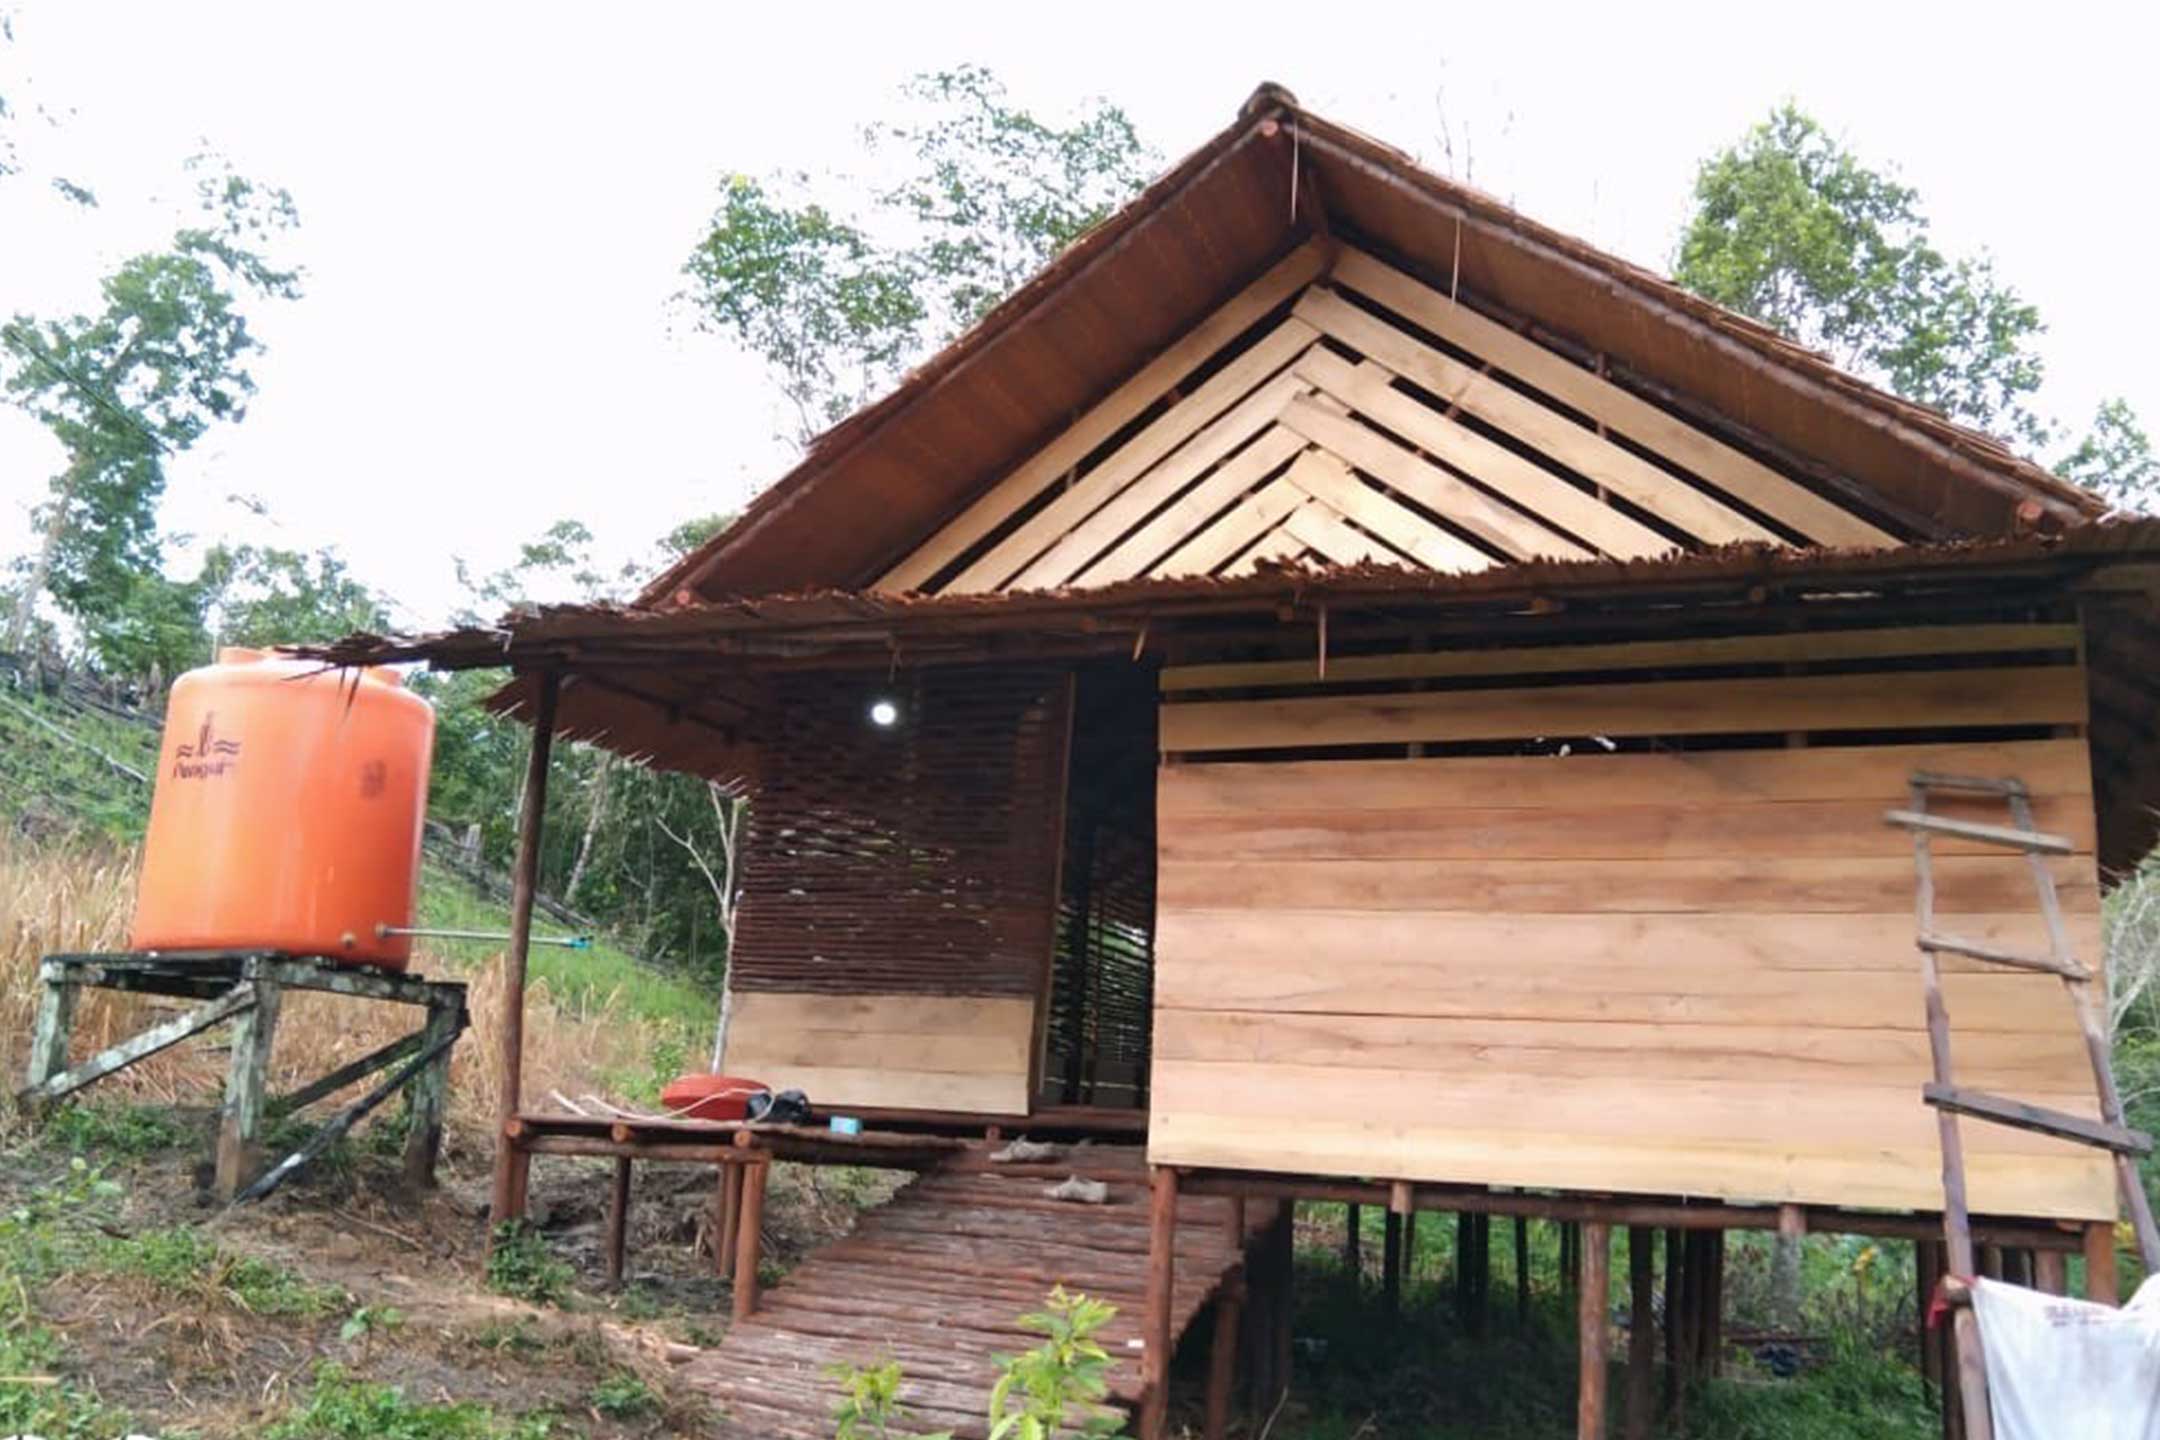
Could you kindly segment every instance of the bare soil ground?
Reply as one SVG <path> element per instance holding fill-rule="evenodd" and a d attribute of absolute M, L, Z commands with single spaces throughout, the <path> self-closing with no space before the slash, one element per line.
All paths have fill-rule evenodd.
<path fill-rule="evenodd" d="M 393 1156 L 372 1151 L 364 1133 L 262 1203 L 228 1210 L 213 1203 L 206 1187 L 210 1115 L 187 1113 L 178 1142 L 124 1160 L 87 1146 L 81 1160 L 116 1186 L 91 1221 L 101 1236 L 120 1241 L 186 1228 L 210 1240 L 223 1257 L 260 1260 L 323 1294 L 342 1292 L 310 1315 L 259 1315 L 218 1283 L 181 1284 L 92 1264 L 68 1267 L 34 1288 L 30 1313 L 61 1339 L 64 1377 L 121 1411 L 147 1435 L 259 1436 L 302 1406 L 326 1363 L 355 1379 L 396 1385 L 410 1403 L 478 1402 L 505 1419 L 541 1417 L 535 1433 L 608 1437 L 704 1434 L 704 1406 L 673 1380 L 677 1366 L 724 1333 L 729 1297 L 704 1248 L 713 1177 L 709 1168 L 641 1166 L 635 1177 L 627 1283 L 614 1292 L 603 1286 L 601 1251 L 609 1171 L 605 1162 L 540 1160 L 532 1177 L 531 1216 L 548 1247 L 574 1274 L 560 1305 L 535 1305 L 488 1292 L 486 1258 L 487 1155 L 453 1139 L 438 1188 L 413 1195 L 401 1189 Z M 775 1174 L 765 1241 L 780 1266 L 848 1227 L 859 1208 L 889 1194 L 897 1179 L 874 1172 L 809 1172 L 782 1165 Z M 85 1174 L 63 1144 L 18 1133 L 0 1154 L 0 1214 L 51 1196 Z"/>

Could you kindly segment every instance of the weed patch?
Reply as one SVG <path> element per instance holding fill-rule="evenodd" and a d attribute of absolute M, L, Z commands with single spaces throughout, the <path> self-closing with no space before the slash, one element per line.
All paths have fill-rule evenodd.
<path fill-rule="evenodd" d="M 595 1384 L 588 1396 L 592 1407 L 603 1415 L 616 1419 L 635 1420 L 659 1413 L 660 1400 L 639 1376 L 626 1370 L 617 1370 Z"/>
<path fill-rule="evenodd" d="M 560 1306 L 569 1298 L 574 1272 L 571 1266 L 552 1253 L 540 1231 L 521 1221 L 509 1220 L 496 1226 L 487 1265 L 487 1285 L 496 1293 L 537 1304 Z"/>
<path fill-rule="evenodd" d="M 79 1156 L 95 1154 L 102 1159 L 136 1159 L 174 1149 L 193 1138 L 168 1107 L 123 1102 L 119 1103 L 77 1103 L 60 1108 L 45 1125 L 39 1140 L 45 1147 Z"/>
<path fill-rule="evenodd" d="M 164 1293 L 226 1303 L 261 1317 L 320 1320 L 344 1308 L 350 1299 L 341 1288 L 313 1285 L 289 1270 L 259 1258 L 230 1255 L 198 1231 L 185 1227 L 151 1231 L 103 1245 L 96 1259 L 106 1271 L 142 1277 Z"/>
<path fill-rule="evenodd" d="M 307 1399 L 295 1412 L 266 1431 L 266 1440 L 539 1440 L 562 1433 L 548 1416 L 500 1417 L 490 1407 L 473 1402 L 427 1403 L 410 1401 L 397 1386 L 355 1379 L 338 1366 L 325 1364 L 318 1369 Z"/>

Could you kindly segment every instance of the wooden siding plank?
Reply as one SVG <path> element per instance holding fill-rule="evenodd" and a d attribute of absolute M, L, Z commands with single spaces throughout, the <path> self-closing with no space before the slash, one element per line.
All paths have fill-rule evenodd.
<path fill-rule="evenodd" d="M 2075 651 L 2081 633 L 2076 625 L 1998 624 L 1919 626 L 1524 648 L 1329 656 L 1328 682 L 1615 670 L 1732 664 L 1797 663 L 1957 654 Z M 1171 666 L 1161 672 L 1160 688 L 1167 693 L 1187 690 L 1312 684 L 1320 679 L 1314 659 Z"/>
<path fill-rule="evenodd" d="M 1286 372 L 1265 383 L 1079 523 L 1005 585 L 1009 589 L 1049 589 L 1063 586 L 1156 511 L 1177 497 L 1246 442 L 1272 427 L 1287 403 L 1308 389 L 1307 381 Z"/>
<path fill-rule="evenodd" d="M 889 593 L 917 588 L 952 562 L 1165 395 L 1190 372 L 1326 270 L 1331 259 L 1331 243 L 1317 238 L 1299 247 L 1123 383 L 1045 447 L 1028 458 L 877 581 L 875 589 Z"/>
<path fill-rule="evenodd" d="M 1751 540 L 1779 544 L 1782 538 L 1716 499 L 1621 448 L 1556 411 L 1444 355 L 1336 295 L 1315 289 L 1300 298 L 1293 313 L 1322 331 L 1449 402 L 1457 405 L 1709 545 Z"/>
<path fill-rule="evenodd" d="M 1349 1177 L 1379 1174 L 1403 1179 L 1599 1192 L 1701 1195 L 1764 1203 L 1798 1203 L 1929 1211 L 1941 1206 L 1939 1158 L 1932 1135 L 1922 1144 L 1863 1147 L 1834 1142 L 1803 1147 L 1772 1134 L 1717 1141 L 1570 1134 L 1542 1125 L 1533 1133 L 1484 1125 L 1375 1124 L 1347 1115 L 1327 1125 L 1286 1125 L 1281 1115 L 1260 1120 L 1172 1110 L 1158 1102 L 1152 1107 L 1148 1154 L 1152 1163 L 1225 1168 L 1249 1168 L 1253 1156 L 1267 1156 L 1269 1169 Z M 1992 1213 L 2082 1219 L 2113 1218 L 2113 1174 L 2107 1157 L 1976 1153 L 1968 1156 L 1967 1189 L 1975 1207 Z"/>
<path fill-rule="evenodd" d="M 1340 456 L 1323 450 L 1310 452 L 1289 474 L 1291 482 L 1417 561 L 1437 570 L 1456 572 L 1480 570 L 1491 567 L 1492 559 L 1359 480 Z"/>
<path fill-rule="evenodd" d="M 1227 567 L 1223 573 L 1231 576 L 1254 573 L 1264 560 L 1295 560 L 1306 552 L 1306 543 L 1284 529 L 1279 528 L 1268 533 Z M 1289 512 L 1292 516 L 1316 503 L 1307 499 Z"/>
<path fill-rule="evenodd" d="M 1372 359 L 1356 364 L 1317 346 L 1298 361 L 1296 371 L 1319 387 L 1323 398 L 1354 411 L 1421 451 L 1463 472 L 1532 514 L 1587 541 L 1603 553 L 1620 558 L 1646 558 L 1675 549 L 1673 541 L 1624 514 L 1586 490 L 1460 424 L 1393 386 L 1394 374 Z"/>
<path fill-rule="evenodd" d="M 1170 453 L 1289 364 L 1317 337 L 1312 326 L 1293 317 L 1282 323 L 1067 488 L 942 587 L 941 593 L 979 593 L 999 589 L 1052 544 Z"/>
<path fill-rule="evenodd" d="M 1262 816 L 1234 813 L 1181 815 L 1161 836 L 1159 854 L 1163 863 L 1186 859 L 1483 859 L 1500 857 L 1536 861 L 1627 858 L 1715 858 L 1740 853 L 1778 858 L 1875 856 L 1910 860 L 1910 836 L 1883 823 L 1880 801 L 1800 801 L 1717 806 L 1607 805 L 1592 790 L 1575 803 L 1544 807 L 1465 808 L 1436 804 L 1429 808 L 1365 811 L 1333 805 L 1324 789 L 1295 809 Z M 2091 855 L 2096 841 L 2091 803 L 2082 797 L 2051 798 L 2038 808 L 2073 852 Z M 2004 848 L 1971 835 L 1938 835 L 1935 854 L 2004 854 Z"/>
<path fill-rule="evenodd" d="M 1034 1002 L 1030 999 L 909 995 L 833 995 L 741 990 L 734 995 L 725 1062 L 730 1073 L 752 1077 L 776 1088 L 802 1088 L 819 1106 L 890 1106 L 1026 1114 L 1034 1028 Z"/>
<path fill-rule="evenodd" d="M 1715 438 L 1522 335 L 1492 321 L 1366 253 L 1346 246 L 1336 259 L 1336 279 L 1441 337 L 1665 457 L 1814 541 L 1827 546 L 1883 546 L 1897 543 L 1896 537 Z"/>
<path fill-rule="evenodd" d="M 1286 407 L 1283 423 L 1365 472 L 1517 559 L 1538 558 L 1589 559 L 1593 553 L 1551 529 L 1534 516 L 1517 511 L 1427 461 L 1383 433 L 1346 416 L 1306 403 Z M 1343 363 L 1330 355 L 1320 368 Z"/>
<path fill-rule="evenodd" d="M 1531 737 L 1668 735 L 2000 725 L 2082 724 L 2085 718 L 2084 680 L 2077 666 L 1700 680 L 1173 704 L 1161 708 L 1161 744 L 1166 753 L 1389 743 L 1492 740 Z"/>
<path fill-rule="evenodd" d="M 1275 424 L 1078 576 L 1079 582 L 1095 586 L 1133 578 L 1189 540 L 1229 507 L 1286 464 L 1306 445 L 1302 437 Z"/>
<path fill-rule="evenodd" d="M 1675 913 L 1743 911 L 1889 914 L 1910 906 L 1913 884 L 1910 860 L 1796 858 L 1767 868 L 1748 856 L 1719 860 L 1589 860 L 1570 863 L 1564 874 L 1512 861 L 1446 862 L 1404 860 L 1182 861 L 1161 870 L 1158 882 L 1159 925 L 1167 931 L 1172 910 L 1249 906 L 1257 924 L 1271 923 L 1268 912 L 1285 909 L 1526 912 Z M 1942 912 L 2009 912 L 2033 904 L 2031 878 L 2020 857 L 1955 856 L 1938 861 L 1938 898 Z M 2066 912 L 2097 911 L 2098 889 L 2089 860 L 2053 860 Z"/>
<path fill-rule="evenodd" d="M 1342 459 L 1517 559 L 1540 558 L 1589 559 L 1593 554 L 1530 517 L 1503 505 L 1418 456 L 1372 428 L 1309 403 L 1293 402 L 1283 412 L 1283 424 Z"/>
<path fill-rule="evenodd" d="M 1250 545 L 1299 506 L 1310 502 L 1307 494 L 1284 479 L 1276 479 L 1167 556 L 1149 572 L 1152 577 L 1210 573 Z"/>
<path fill-rule="evenodd" d="M 1979 743 L 1808 747 L 1801 750 L 1745 750 L 1620 754 L 1591 751 L 1569 755 L 1283 762 L 1222 763 L 1169 767 L 1158 774 L 1159 811 L 1166 818 L 1221 813 L 1259 818 L 1300 806 L 1315 794 L 1327 794 L 1341 807 L 1368 810 L 1427 807 L 1438 794 L 1458 806 L 1488 808 L 1598 803 L 1617 805 L 1857 800 L 1895 804 L 1912 770 L 2020 777 L 2039 796 L 2090 798 L 2090 760 L 2085 742 L 2079 738 Z M 1353 656 L 1330 661 L 1330 677 Z"/>

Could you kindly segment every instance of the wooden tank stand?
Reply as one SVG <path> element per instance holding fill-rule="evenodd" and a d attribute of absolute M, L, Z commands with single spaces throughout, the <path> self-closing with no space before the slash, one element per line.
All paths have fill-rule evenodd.
<path fill-rule="evenodd" d="M 404 1091 L 411 1120 L 403 1157 L 405 1177 L 412 1185 L 432 1185 L 439 1154 L 451 1051 L 468 1022 L 464 985 L 345 965 L 330 959 L 253 950 L 53 955 L 40 964 L 41 995 L 21 1104 L 36 1111 L 228 1019 L 232 1021 L 231 1052 L 216 1148 L 215 1191 L 223 1201 L 259 1199 L 323 1151 L 390 1095 Z M 293 989 L 414 1005 L 426 1011 L 421 1027 L 281 1097 L 267 1096 L 268 1067 L 282 996 Z M 74 1014 L 86 987 L 199 1000 L 199 1008 L 151 1027 L 69 1069 L 67 1064 Z M 291 1114 L 395 1064 L 393 1075 L 322 1125 L 308 1143 L 264 1172 L 259 1168 L 261 1130 L 266 1116 Z"/>

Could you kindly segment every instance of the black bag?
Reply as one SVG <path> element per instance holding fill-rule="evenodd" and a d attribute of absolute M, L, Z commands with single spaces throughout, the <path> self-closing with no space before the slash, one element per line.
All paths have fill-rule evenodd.
<path fill-rule="evenodd" d="M 813 1113 L 806 1094 L 797 1088 L 778 1092 L 762 1091 L 750 1096 L 746 1105 L 747 1117 L 754 1122 L 777 1124 L 806 1125 L 813 1122 Z"/>

